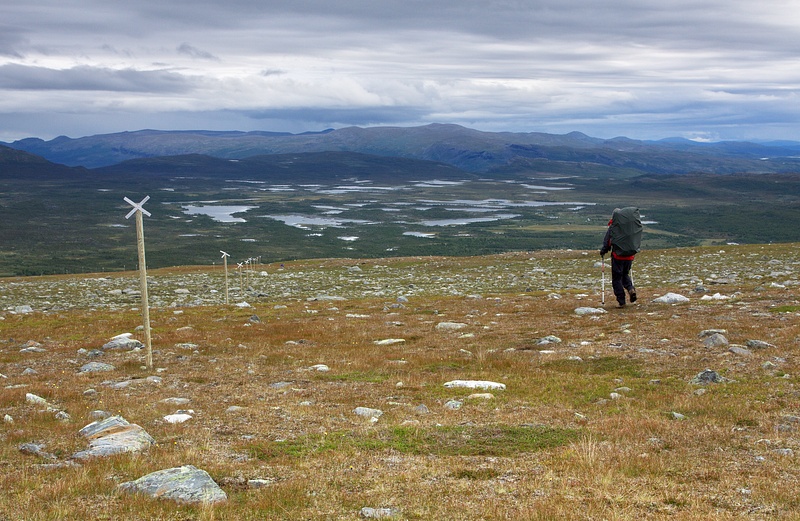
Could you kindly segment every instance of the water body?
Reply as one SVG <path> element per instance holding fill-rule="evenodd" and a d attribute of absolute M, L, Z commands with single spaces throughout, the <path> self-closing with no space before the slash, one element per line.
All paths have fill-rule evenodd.
<path fill-rule="evenodd" d="M 336 219 L 328 217 L 310 216 L 294 214 L 289 214 L 285 215 L 268 215 L 263 217 L 284 222 L 284 224 L 302 229 L 306 229 L 310 226 L 327 227 L 341 227 L 347 224 L 368 224 L 369 221 L 353 219 Z"/>
<path fill-rule="evenodd" d="M 233 214 L 245 212 L 252 209 L 258 208 L 254 206 L 247 206 L 203 205 L 199 206 L 191 205 L 183 207 L 185 213 L 189 215 L 208 215 L 215 221 L 227 223 L 239 223 L 246 222 L 244 218 L 233 217 Z"/>
<path fill-rule="evenodd" d="M 520 214 L 497 214 L 492 216 L 477 218 L 442 219 L 436 220 L 423 221 L 419 223 L 425 226 L 442 226 L 463 225 L 481 222 L 489 222 L 508 219 L 512 219 L 520 216 Z"/>

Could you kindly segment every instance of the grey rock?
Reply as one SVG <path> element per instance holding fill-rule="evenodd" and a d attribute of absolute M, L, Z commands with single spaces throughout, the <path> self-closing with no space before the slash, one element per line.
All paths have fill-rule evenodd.
<path fill-rule="evenodd" d="M 537 340 L 536 344 L 539 345 L 545 345 L 553 343 L 561 343 L 562 341 L 559 337 L 552 335 L 548 335 Z"/>
<path fill-rule="evenodd" d="M 608 312 L 602 308 L 586 307 L 579 307 L 574 310 L 574 314 L 581 315 L 590 315 L 603 314 Z"/>
<path fill-rule="evenodd" d="M 670 292 L 664 295 L 653 300 L 654 303 L 659 303 L 672 304 L 683 303 L 690 302 L 688 298 L 682 295 Z"/>
<path fill-rule="evenodd" d="M 776 347 L 775 345 L 759 340 L 747 340 L 745 344 L 748 347 L 752 349 L 759 349 L 772 348 Z"/>
<path fill-rule="evenodd" d="M 383 411 L 376 409 L 365 407 L 356 407 L 353 412 L 357 415 L 366 418 L 372 419 L 376 419 L 383 415 Z"/>
<path fill-rule="evenodd" d="M 444 405 L 445 408 L 449 410 L 458 410 L 463 406 L 463 402 L 462 402 L 458 400 L 448 400 Z"/>
<path fill-rule="evenodd" d="M 453 322 L 441 322 L 436 325 L 436 330 L 458 330 L 467 327 L 467 324 L 463 323 Z"/>
<path fill-rule="evenodd" d="M 210 476 L 207 472 L 191 465 L 187 465 L 154 472 L 144 476 L 134 481 L 122 483 L 117 487 L 120 491 L 130 493 L 140 493 L 156 499 L 167 499 L 182 503 L 200 503 L 211 504 L 227 501 L 227 495 Z"/>
<path fill-rule="evenodd" d="M 383 508 L 363 507 L 360 512 L 361 517 L 368 519 L 376 519 L 390 517 L 397 515 L 397 510 L 390 508 Z"/>
<path fill-rule="evenodd" d="M 129 350 L 143 349 L 145 347 L 143 343 L 139 341 L 126 336 L 119 336 L 114 338 L 110 341 L 101 347 L 106 350 L 112 349 Z"/>
<path fill-rule="evenodd" d="M 725 329 L 708 329 L 701 331 L 698 336 L 701 338 L 706 338 L 711 336 L 715 334 L 719 334 L 724 335 L 728 333 L 729 332 Z"/>
<path fill-rule="evenodd" d="M 89 362 L 81 367 L 78 372 L 82 373 L 97 372 L 102 372 L 113 371 L 116 369 L 113 365 L 105 363 L 97 362 Z"/>
<path fill-rule="evenodd" d="M 161 400 L 161 403 L 169 404 L 174 405 L 185 405 L 192 401 L 188 398 L 178 397 L 171 397 L 167 398 Z"/>
<path fill-rule="evenodd" d="M 714 333 L 707 337 L 703 340 L 703 344 L 708 348 L 715 347 L 720 347 L 729 345 L 728 339 L 723 335 L 719 333 Z"/>
<path fill-rule="evenodd" d="M 691 381 L 692 384 L 701 385 L 705 385 L 711 383 L 724 383 L 732 381 L 727 378 L 721 376 L 715 371 L 709 369 L 705 369 L 705 370 L 697 374 Z"/>
<path fill-rule="evenodd" d="M 54 460 L 58 458 L 50 453 L 44 451 L 44 445 L 40 444 L 32 443 L 23 443 L 17 448 L 21 453 L 29 455 L 33 455 L 45 459 Z"/>
<path fill-rule="evenodd" d="M 737 345 L 733 345 L 729 347 L 729 351 L 732 353 L 742 356 L 751 356 L 754 354 L 749 350 L 747 349 Z"/>
<path fill-rule="evenodd" d="M 38 374 L 38 372 L 34 369 L 30 368 L 26 368 L 22 373 L 23 376 L 30 376 Z"/>
<path fill-rule="evenodd" d="M 84 460 L 96 457 L 101 457 L 124 453 L 143 452 L 156 442 L 140 425 L 132 424 L 120 416 L 110 416 L 110 417 L 91 423 L 80 430 L 78 434 L 89 440 L 90 449 L 73 454 L 72 459 Z"/>
<path fill-rule="evenodd" d="M 426 405 L 422 404 L 420 404 L 414 408 L 414 412 L 419 415 L 429 414 L 429 409 Z"/>

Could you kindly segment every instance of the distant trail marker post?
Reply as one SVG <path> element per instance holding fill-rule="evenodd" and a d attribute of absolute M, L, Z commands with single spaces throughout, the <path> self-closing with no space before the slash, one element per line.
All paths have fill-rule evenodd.
<path fill-rule="evenodd" d="M 230 255 L 224 251 L 220 250 L 224 262 L 225 278 L 225 304 L 228 305 L 229 303 L 229 291 L 228 276 L 228 272 L 227 259 Z"/>
<path fill-rule="evenodd" d="M 243 284 L 242 275 L 243 263 L 239 262 L 241 263 L 237 263 L 237 267 L 239 271 L 240 285 L 240 295 L 243 296 L 244 294 L 244 288 Z"/>
<path fill-rule="evenodd" d="M 136 214 L 137 241 L 140 278 L 140 284 L 143 322 L 145 334 L 146 354 L 146 367 L 151 370 L 153 366 L 152 355 L 151 334 L 149 314 L 145 252 L 142 214 L 146 214 L 149 218 L 152 215 L 142 207 L 151 198 L 147 195 L 140 203 L 136 203 L 124 196 L 124 201 L 134 207 L 126 216 L 128 220 L 132 215 Z"/>

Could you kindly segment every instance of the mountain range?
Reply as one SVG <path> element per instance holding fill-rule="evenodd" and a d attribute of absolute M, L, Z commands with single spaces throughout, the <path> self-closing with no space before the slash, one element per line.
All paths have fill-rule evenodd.
<path fill-rule="evenodd" d="M 620 137 L 612 139 L 594 138 L 578 132 L 561 135 L 537 133 L 485 132 L 449 124 L 432 124 L 418 127 L 354 127 L 297 134 L 272 132 L 176 131 L 145 130 L 71 138 L 63 136 L 47 141 L 37 138 L 29 138 L 3 144 L 10 148 L 34 154 L 54 163 L 91 168 L 105 167 L 127 161 L 158 157 L 200 154 L 221 159 L 241 159 L 263 155 L 333 152 L 352 152 L 377 156 L 441 162 L 471 173 L 522 173 L 540 169 L 546 164 L 596 165 L 632 174 L 739 173 L 775 173 L 800 171 L 800 142 L 788 141 L 759 143 L 743 142 L 704 143 L 675 138 L 658 141 L 643 141 Z"/>

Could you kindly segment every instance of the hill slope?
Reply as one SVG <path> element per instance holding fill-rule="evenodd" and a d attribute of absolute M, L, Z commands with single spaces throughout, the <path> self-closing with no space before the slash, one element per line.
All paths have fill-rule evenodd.
<path fill-rule="evenodd" d="M 524 171 L 541 169 L 543 164 L 595 164 L 609 167 L 634 169 L 637 173 L 672 173 L 705 172 L 711 173 L 800 171 L 800 161 L 796 160 L 797 147 L 785 143 L 774 146 L 751 144 L 697 144 L 687 141 L 644 142 L 623 138 L 607 140 L 593 138 L 577 132 L 561 135 L 537 133 L 484 132 L 455 125 L 430 124 L 418 127 L 352 127 L 316 133 L 290 134 L 259 132 L 164 131 L 148 130 L 91 136 L 73 139 L 64 136 L 48 141 L 31 138 L 8 144 L 15 148 L 40 155 L 51 161 L 75 166 L 100 167 L 131 159 L 188 154 L 203 154 L 226 159 L 241 159 L 253 155 L 341 151 L 444 162 L 470 172 L 490 172 L 497 169 Z"/>

